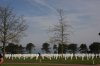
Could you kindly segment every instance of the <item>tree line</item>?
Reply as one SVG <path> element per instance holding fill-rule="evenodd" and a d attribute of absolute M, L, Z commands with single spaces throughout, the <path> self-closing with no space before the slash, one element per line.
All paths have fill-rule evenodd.
<path fill-rule="evenodd" d="M 98 42 L 94 42 L 88 46 L 85 44 L 81 44 L 78 48 L 78 44 L 73 44 L 75 43 L 71 44 L 63 44 L 63 52 L 64 54 L 69 53 L 74 53 L 72 54 L 79 53 L 90 53 L 99 54 L 100 52 L 100 43 Z M 27 47 L 22 47 L 24 46 L 16 44 L 12 43 L 9 43 L 6 47 L 6 53 L 16 54 L 21 53 L 21 54 L 26 52 L 29 53 L 34 53 L 31 51 L 35 51 L 36 46 L 32 43 L 29 43 L 25 46 Z M 57 44 L 55 44 L 51 47 L 50 45 L 52 44 L 47 43 L 43 43 L 41 48 L 39 49 L 41 49 L 43 53 L 51 53 L 58 54 L 62 54 L 62 45 L 61 47 L 62 44 L 55 45 Z M 53 51 L 50 50 L 53 49 Z"/>

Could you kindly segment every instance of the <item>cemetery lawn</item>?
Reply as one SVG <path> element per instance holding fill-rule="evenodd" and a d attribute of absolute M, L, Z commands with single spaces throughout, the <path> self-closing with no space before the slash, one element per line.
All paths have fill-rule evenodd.
<path fill-rule="evenodd" d="M 100 66 L 100 65 L 90 65 L 78 64 L 50 64 L 44 63 L 46 64 L 38 63 L 37 64 L 33 63 L 35 64 L 3 64 L 0 66 Z"/>
<path fill-rule="evenodd" d="M 87 57 L 84 57 L 83 61 L 82 58 L 79 57 L 77 57 L 77 59 L 74 57 L 71 59 L 71 57 L 65 59 L 65 58 L 60 58 L 59 56 L 57 59 L 53 57 L 50 59 L 46 57 L 44 59 L 41 59 L 41 62 L 40 59 L 36 59 L 36 57 L 33 58 L 26 58 L 25 60 L 24 58 L 20 58 L 20 59 L 19 58 L 13 58 L 13 60 L 12 59 L 7 59 L 7 58 L 5 59 L 4 64 L 3 66 L 18 66 L 17 64 L 19 64 L 19 66 L 21 65 L 21 66 L 31 66 L 34 65 L 34 66 L 48 66 L 48 65 L 43 65 L 43 64 L 58 64 L 59 65 L 59 64 L 81 64 L 84 65 L 85 64 L 85 65 L 97 65 L 100 64 L 100 58 L 99 57 L 98 58 L 95 57 L 94 59 L 90 58 L 87 59 Z M 27 65 L 27 62 L 29 65 Z M 37 65 L 35 65 L 36 63 Z M 51 65 L 49 65 L 49 66 L 51 66 Z M 54 65 L 54 66 L 56 66 L 56 65 Z M 23 64 L 26 63 L 26 64 Z M 13 64 L 15 64 L 13 65 Z M 30 64 L 29 63 L 30 63 Z M 8 64 L 8 65 L 7 64 Z M 22 65 L 21 64 L 22 64 Z M 52 66 L 53 66 L 53 65 Z"/>

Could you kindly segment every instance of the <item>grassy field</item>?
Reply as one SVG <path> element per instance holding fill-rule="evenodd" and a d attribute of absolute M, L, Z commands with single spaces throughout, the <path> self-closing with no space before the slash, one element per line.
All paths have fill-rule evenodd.
<path fill-rule="evenodd" d="M 100 58 L 93 58 L 95 59 L 89 58 L 90 59 L 84 58 L 82 61 L 82 58 L 78 57 L 77 60 L 74 56 L 72 60 L 70 57 L 65 59 L 66 58 L 60 58 L 60 57 L 56 59 L 54 58 L 48 59 L 50 58 L 45 57 L 44 59 L 41 59 L 41 63 L 50 63 L 63 64 L 100 64 Z M 39 63 L 40 61 L 40 59 L 36 59 L 35 57 L 33 58 L 25 58 L 27 59 L 19 58 L 21 59 L 17 58 L 13 58 L 13 60 L 11 59 L 5 59 L 5 63 Z"/>
<path fill-rule="evenodd" d="M 46 64 L 48 63 L 44 64 L 39 63 L 37 64 L 3 64 L 0 66 L 100 66 L 100 65 L 86 65 L 80 64 L 82 65 L 78 64 Z"/>
<path fill-rule="evenodd" d="M 0 66 L 47 66 L 49 65 L 39 64 L 4 64 L 2 65 Z"/>
<path fill-rule="evenodd" d="M 23 58 L 12 58 L 14 59 L 10 58 L 6 58 L 3 65 L 1 66 L 59 66 L 61 65 L 59 64 L 64 64 L 60 66 L 67 66 L 66 64 L 78 64 L 85 65 L 83 64 L 88 65 L 96 65 L 100 64 L 100 58 L 98 57 L 97 59 L 95 56 L 93 60 L 91 57 L 87 59 L 87 57 L 83 57 L 85 58 L 83 59 L 80 57 L 75 58 L 77 57 L 73 57 L 71 60 L 71 57 L 65 58 L 66 57 L 61 58 L 63 57 L 54 58 L 56 57 L 48 58 L 49 57 L 40 58 L 36 59 L 36 57 L 30 58 L 31 57 L 25 58 L 21 57 Z M 24 64 L 25 63 L 27 64 Z M 29 64 L 30 63 L 32 64 Z M 76 66 L 77 66 L 78 65 L 76 65 Z"/>

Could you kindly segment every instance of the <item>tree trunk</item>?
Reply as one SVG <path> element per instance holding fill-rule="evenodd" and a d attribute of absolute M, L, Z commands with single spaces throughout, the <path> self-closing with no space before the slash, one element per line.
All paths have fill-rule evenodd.
<path fill-rule="evenodd" d="M 3 42 L 3 58 L 5 58 L 5 44 L 7 43 Z"/>

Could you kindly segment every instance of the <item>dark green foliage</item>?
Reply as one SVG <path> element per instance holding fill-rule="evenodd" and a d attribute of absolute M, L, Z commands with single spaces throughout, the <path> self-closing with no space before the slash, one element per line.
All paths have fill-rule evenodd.
<path fill-rule="evenodd" d="M 58 48 L 56 44 L 53 46 L 54 53 L 55 55 L 58 51 Z"/>
<path fill-rule="evenodd" d="M 27 49 L 28 53 L 32 53 L 32 51 L 35 46 L 33 43 L 28 43 L 26 46 L 26 51 Z"/>
<path fill-rule="evenodd" d="M 23 53 L 23 49 L 22 45 L 18 45 L 13 43 L 9 43 L 7 47 L 6 45 L 6 52 L 9 53 L 14 54 L 19 53 Z"/>
<path fill-rule="evenodd" d="M 21 45 L 19 45 L 18 50 L 19 53 L 24 53 L 24 47 Z"/>
<path fill-rule="evenodd" d="M 100 43 L 98 42 L 93 42 L 89 47 L 91 52 L 96 54 L 100 53 Z"/>
<path fill-rule="evenodd" d="M 58 53 L 61 54 L 63 49 L 63 53 L 66 53 L 67 51 L 68 46 L 65 44 L 61 45 L 63 44 L 59 44 L 58 49 Z"/>
<path fill-rule="evenodd" d="M 50 47 L 49 49 L 50 44 L 46 43 L 43 43 L 42 48 L 41 49 L 47 53 L 50 53 L 50 49 L 49 51 Z"/>
<path fill-rule="evenodd" d="M 81 44 L 79 48 L 79 51 L 82 53 L 87 53 L 88 49 L 86 45 L 87 44 Z"/>
<path fill-rule="evenodd" d="M 69 44 L 68 47 L 69 52 L 75 54 L 77 50 L 77 44 Z"/>

